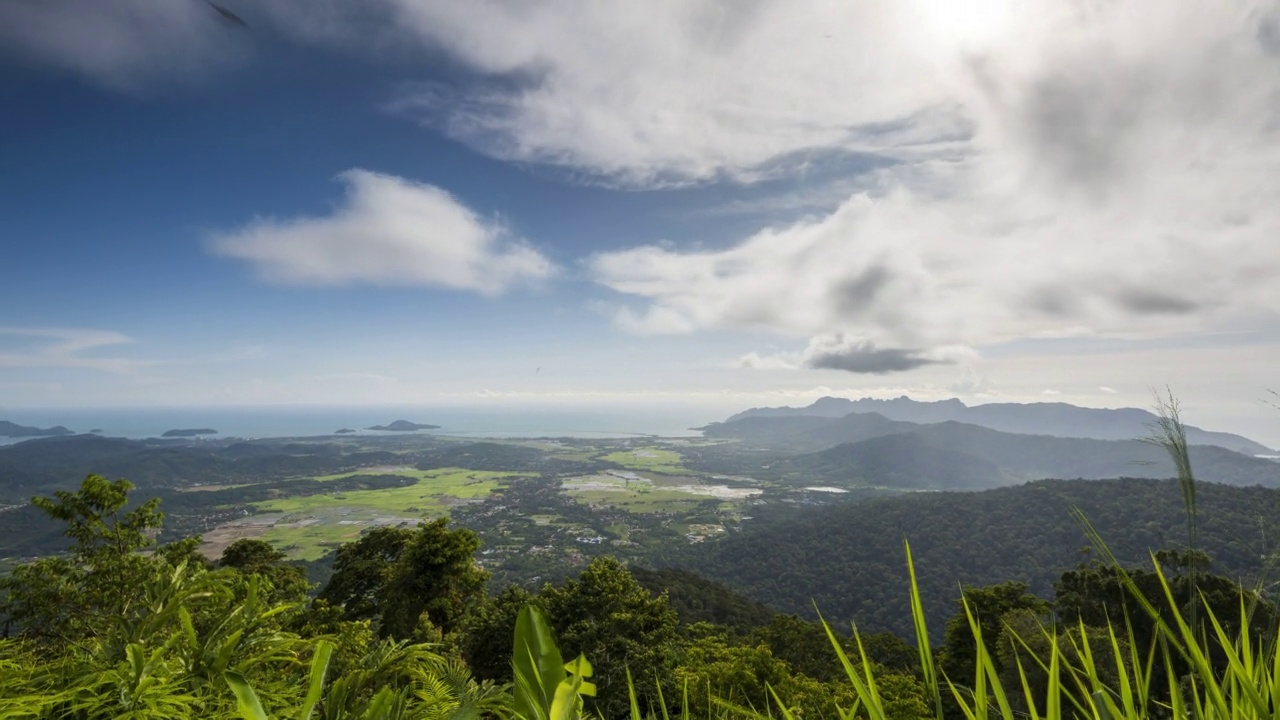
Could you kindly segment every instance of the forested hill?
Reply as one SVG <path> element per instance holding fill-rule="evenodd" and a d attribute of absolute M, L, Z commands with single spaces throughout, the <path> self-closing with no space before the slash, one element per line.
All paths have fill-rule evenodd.
<path fill-rule="evenodd" d="M 891 420 L 875 414 L 852 414 L 841 418 L 795 417 L 750 418 L 708 427 L 707 436 L 738 439 L 749 445 L 797 455 L 769 464 L 768 473 L 804 484 L 824 484 L 849 487 L 874 485 L 913 489 L 975 489 L 996 487 L 1045 478 L 1073 478 L 1092 479 L 1126 477 L 1167 478 L 1177 474 L 1163 448 L 1136 440 L 1114 441 L 1008 433 L 959 422 L 917 424 Z M 1208 445 L 1191 447 L 1191 454 L 1200 479 L 1228 484 L 1280 487 L 1280 463 Z"/>
<path fill-rule="evenodd" d="M 655 595 L 666 592 L 668 601 L 683 623 L 711 622 L 745 634 L 755 627 L 767 625 L 776 613 L 773 609 L 762 603 L 749 599 L 725 585 L 708 579 L 694 572 L 671 568 L 655 570 L 634 566 L 629 569 L 637 582 Z"/>
<path fill-rule="evenodd" d="M 1136 408 L 1086 408 L 1063 403 L 997 403 L 969 406 L 957 399 L 928 402 L 915 401 L 905 397 L 888 400 L 865 398 L 857 400 L 823 397 L 806 407 L 753 408 L 729 417 L 726 423 L 753 418 L 807 417 L 842 418 L 852 413 L 863 414 L 874 413 L 895 421 L 928 424 L 956 421 L 1008 432 L 1109 440 L 1126 440 L 1146 436 L 1157 419 L 1150 411 Z M 1215 445 L 1247 454 L 1268 454 L 1272 451 L 1260 443 L 1232 433 L 1208 431 L 1192 426 L 1186 426 L 1188 442 L 1198 445 Z"/>
<path fill-rule="evenodd" d="M 917 423 L 894 421 L 875 413 L 857 413 L 837 418 L 829 418 L 813 416 L 753 417 L 712 424 L 702 429 L 705 437 L 738 439 L 750 444 L 782 449 L 817 450 L 829 448 L 839 444 L 864 440 L 887 435 L 917 430 L 922 426 Z"/>
<path fill-rule="evenodd" d="M 911 624 L 904 538 L 910 541 L 932 634 L 940 633 L 961 584 L 984 585 L 1010 580 L 1026 581 L 1034 592 L 1047 599 L 1059 574 L 1087 558 L 1081 551 L 1089 544 L 1083 531 L 1070 516 L 1070 507 L 1079 507 L 1123 562 L 1146 563 L 1148 551 L 1185 545 L 1185 527 L 1180 490 L 1174 481 L 1124 479 L 1096 481 L 1045 481 L 976 493 L 921 493 L 797 511 L 773 518 L 761 517 L 741 533 L 707 545 L 694 546 L 683 565 L 782 611 L 813 617 L 815 605 L 829 621 L 856 620 L 860 628 L 871 631 L 890 630 L 908 638 Z M 1213 558 L 1215 572 L 1230 576 L 1247 576 L 1261 571 L 1263 556 L 1273 552 L 1280 537 L 1280 490 L 1201 483 L 1198 487 L 1200 544 Z"/>

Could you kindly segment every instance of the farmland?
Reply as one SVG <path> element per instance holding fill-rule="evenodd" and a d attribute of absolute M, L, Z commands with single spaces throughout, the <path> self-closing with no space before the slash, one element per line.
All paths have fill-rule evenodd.
<path fill-rule="evenodd" d="M 479 561 L 500 582 L 535 583 L 562 575 L 605 552 L 628 558 L 671 556 L 692 544 L 736 531 L 765 507 L 840 501 L 836 495 L 790 487 L 760 459 L 723 440 L 645 437 L 639 438 L 478 439 L 417 435 L 413 436 L 202 440 L 161 444 L 94 438 L 67 441 L 73 451 L 100 452 L 105 446 L 134 458 L 111 472 L 138 480 L 139 491 L 160 498 L 166 517 L 163 541 L 194 535 L 202 536 L 201 553 L 214 560 L 237 538 L 262 538 L 294 560 L 312 562 L 319 578 L 336 548 L 379 526 L 408 526 L 445 515 L 480 534 L 483 545 Z M 57 552 L 66 542 L 57 532 L 45 530 L 33 508 L 19 504 L 12 511 L 14 528 L 30 526 L 34 531 L 5 535 L 13 557 Z"/>
<path fill-rule="evenodd" d="M 680 453 L 671 450 L 650 446 L 629 450 L 613 452 L 600 456 L 600 460 L 617 464 L 627 468 L 667 474 L 684 474 L 690 472 L 680 464 L 681 460 Z"/>
<path fill-rule="evenodd" d="M 416 478 L 416 483 L 402 487 L 329 493 L 287 498 L 255 504 L 255 512 L 278 517 L 260 536 L 296 559 L 315 560 L 340 544 L 356 538 L 367 528 L 386 525 L 411 524 L 448 513 L 451 507 L 483 497 L 499 487 L 499 482 L 515 473 L 450 468 L 427 470 L 388 468 L 384 473 Z M 319 481 L 332 481 L 358 473 L 315 477 Z M 365 469 L 361 474 L 378 474 Z"/>
<path fill-rule="evenodd" d="M 479 561 L 502 582 L 533 583 L 561 575 L 602 553 L 639 557 L 674 550 L 737 530 L 762 503 L 831 501 L 820 493 L 803 493 L 743 474 L 740 464 L 731 465 L 734 474 L 719 474 L 716 459 L 732 449 L 721 441 L 650 438 L 630 440 L 507 440 L 472 442 L 457 438 L 430 438 L 431 446 L 419 451 L 401 445 L 388 461 L 313 475 L 245 505 L 241 515 L 207 532 L 204 551 L 212 557 L 236 537 L 260 537 L 296 560 L 317 561 L 376 526 L 406 526 L 445 514 L 480 534 L 484 546 Z"/>

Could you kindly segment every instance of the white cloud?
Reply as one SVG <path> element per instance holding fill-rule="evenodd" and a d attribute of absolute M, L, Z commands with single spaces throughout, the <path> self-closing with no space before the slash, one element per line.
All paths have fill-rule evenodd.
<path fill-rule="evenodd" d="M 997 388 L 986 374 L 979 375 L 972 367 L 966 367 L 962 376 L 947 386 L 947 390 L 961 395 L 984 396 L 989 396 L 998 394 Z"/>
<path fill-rule="evenodd" d="M 1113 395 L 1118 394 L 1117 390 L 1111 387 L 1107 386 L 1099 386 L 1098 390 L 1104 393 L 1109 395 Z"/>
<path fill-rule="evenodd" d="M 253 3 L 223 2 L 252 24 L 247 33 L 202 1 L 156 3 L 143 0 L 99 0 L 91 4 L 54 0 L 0 5 L 0 38 L 22 55 L 67 69 L 108 85 L 130 87 L 166 77 L 187 77 L 239 61 L 254 43 L 280 33 L 300 43 L 338 47 L 350 52 L 394 55 L 399 61 L 433 62 L 443 53 L 481 79 L 453 86 L 431 83 L 411 85 L 390 104 L 498 158 L 559 165 L 598 179 L 639 186 L 703 181 L 719 177 L 750 179 L 803 165 L 812 153 L 831 150 L 915 152 L 964 131 L 959 116 L 946 110 L 945 78 L 938 62 L 939 49 L 955 50 L 921 20 L 929 6 L 948 7 L 942 0 L 866 0 L 854 3 L 795 3 L 782 0 L 754 0 L 729 6 L 710 0 L 608 3 L 567 0 L 515 3 L 498 0 L 263 0 Z"/>
<path fill-rule="evenodd" d="M 548 278 L 555 266 L 536 250 L 509 236 L 499 223 L 484 220 L 440 188 L 356 168 L 338 176 L 349 186 L 345 203 L 329 216 L 286 220 L 259 219 L 244 228 L 215 237 L 210 246 L 218 254 L 250 261 L 266 280 L 288 284 L 341 285 L 360 283 L 423 286 L 475 291 L 488 295 L 500 294 L 514 285 Z"/>
<path fill-rule="evenodd" d="M 762 355 L 754 350 L 735 358 L 728 366 L 737 369 L 768 370 L 795 370 L 801 368 L 801 359 L 798 353 L 779 353 Z"/>
<path fill-rule="evenodd" d="M 109 346 L 133 343 L 131 338 L 119 332 L 89 329 L 54 328 L 0 327 L 0 338 L 18 339 L 18 347 L 0 351 L 0 367 L 21 368 L 84 368 L 114 373 L 128 373 L 155 364 L 150 361 L 118 357 L 106 357 L 94 355 L 92 351 Z M 24 339 L 35 340 L 35 346 L 20 342 Z"/>
<path fill-rule="evenodd" d="M 928 359 L 945 348 L 990 347 L 1021 338 L 1102 335 L 1129 339 L 1274 324 L 1280 299 L 1280 69 L 1280 12 L 1264 4 L 1129 2 L 1054 11 L 1047 5 L 1020 6 L 1007 27 L 986 37 L 972 54 L 954 56 L 933 99 L 952 101 L 973 132 L 956 157 L 899 163 L 863 177 L 863 188 L 828 216 L 763 230 L 724 250 L 684 252 L 654 245 L 595 255 L 587 265 L 600 284 L 646 304 L 628 311 L 619 324 L 691 332 L 707 329 L 765 330 L 795 337 L 828 338 L 857 338 L 863 349 Z M 882 64 L 886 78 L 915 83 L 917 68 Z M 861 372 L 876 364 L 852 362 L 848 369 Z M 872 82 L 863 88 L 873 96 L 881 86 Z"/>
<path fill-rule="evenodd" d="M 954 113 L 934 110 L 948 100 L 936 58 L 937 40 L 917 31 L 921 6 L 946 3 L 887 0 L 835 3 L 760 1 L 728 5 L 710 0 L 640 3 L 597 3 L 569 0 L 528 3 L 391 0 L 403 27 L 483 73 L 509 81 L 493 87 L 444 88 L 435 84 L 409 90 L 397 105 L 497 157 L 559 165 L 625 184 L 648 185 L 701 181 L 720 177 L 751 178 L 774 173 L 775 165 L 796 166 L 812 151 L 905 149 L 955 136 L 964 128 Z"/>
<path fill-rule="evenodd" d="M 1048 396 L 1054 396 L 1061 395 L 1061 392 L 1055 389 L 1044 389 L 1041 394 Z"/>

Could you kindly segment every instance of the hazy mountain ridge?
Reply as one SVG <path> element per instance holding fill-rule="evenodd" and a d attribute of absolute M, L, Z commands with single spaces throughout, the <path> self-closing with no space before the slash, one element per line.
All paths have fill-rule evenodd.
<path fill-rule="evenodd" d="M 916 423 L 891 420 L 876 413 L 851 413 L 841 417 L 804 416 L 752 417 L 712 424 L 703 428 L 704 436 L 715 438 L 733 438 L 765 445 L 783 445 L 802 450 L 819 450 L 850 442 L 856 442 L 882 436 L 913 431 L 922 426 Z"/>
<path fill-rule="evenodd" d="M 877 437 L 859 442 L 842 444 L 830 449 L 785 460 L 777 465 L 798 473 L 806 483 L 815 482 L 836 486 L 871 485 L 904 489 L 929 489 L 974 490 L 1015 484 L 1024 479 L 1008 472 L 995 463 L 981 456 L 955 449 L 933 446 L 916 434 L 901 433 Z"/>
<path fill-rule="evenodd" d="M 1177 474 L 1163 448 L 1136 440 L 1105 440 L 1011 433 L 954 421 L 926 424 L 893 421 L 873 413 L 854 413 L 837 419 L 811 416 L 755 417 L 709 426 L 705 432 L 711 437 L 736 439 L 792 455 L 769 465 L 769 472 L 804 484 L 819 483 L 848 487 L 871 485 L 913 489 L 971 490 L 1004 486 L 1037 479 L 1171 478 Z M 1214 445 L 1196 445 L 1190 450 L 1199 478 L 1230 485 L 1280 487 L 1280 463 L 1247 455 Z"/>
<path fill-rule="evenodd" d="M 926 424 L 956 421 L 1012 433 L 1046 435 L 1104 440 L 1128 440 L 1150 435 L 1150 425 L 1158 419 L 1151 412 L 1136 408 L 1101 409 L 1076 406 L 1065 403 L 995 403 L 970 406 L 955 398 L 938 401 L 915 401 L 905 396 L 888 400 L 868 398 L 852 400 L 827 396 L 819 399 L 807 407 L 783 407 L 753 408 L 728 417 L 726 423 L 752 418 L 770 418 L 808 416 L 838 418 L 853 413 L 876 413 L 890 420 Z M 1206 430 L 1192 426 L 1186 426 L 1188 441 L 1196 445 L 1215 445 L 1247 454 L 1271 454 L 1273 450 L 1257 442 L 1236 434 Z"/>
<path fill-rule="evenodd" d="M 837 483 L 860 472 L 882 485 L 887 478 L 900 477 L 909 470 L 916 475 L 908 483 L 891 486 L 906 488 L 969 489 L 1000 487 L 1032 480 L 1056 478 L 1092 480 L 1121 477 L 1158 479 L 1175 477 L 1175 471 L 1163 448 L 1136 441 L 1104 441 L 1100 439 L 1023 436 L 961 423 L 944 423 L 919 426 L 915 431 L 853 442 L 785 460 L 785 465 L 824 483 Z M 1280 487 L 1280 464 L 1209 445 L 1191 447 L 1190 453 L 1200 479 L 1234 486 Z"/>

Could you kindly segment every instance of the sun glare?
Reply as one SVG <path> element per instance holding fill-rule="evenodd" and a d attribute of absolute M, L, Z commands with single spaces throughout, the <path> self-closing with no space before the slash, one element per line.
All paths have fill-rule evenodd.
<path fill-rule="evenodd" d="M 1006 35 L 1012 23 L 1014 9 L 1010 0 L 917 0 L 913 5 L 914 12 L 918 13 L 920 22 L 932 39 L 957 46 L 962 50 L 974 49 L 987 45 Z"/>

